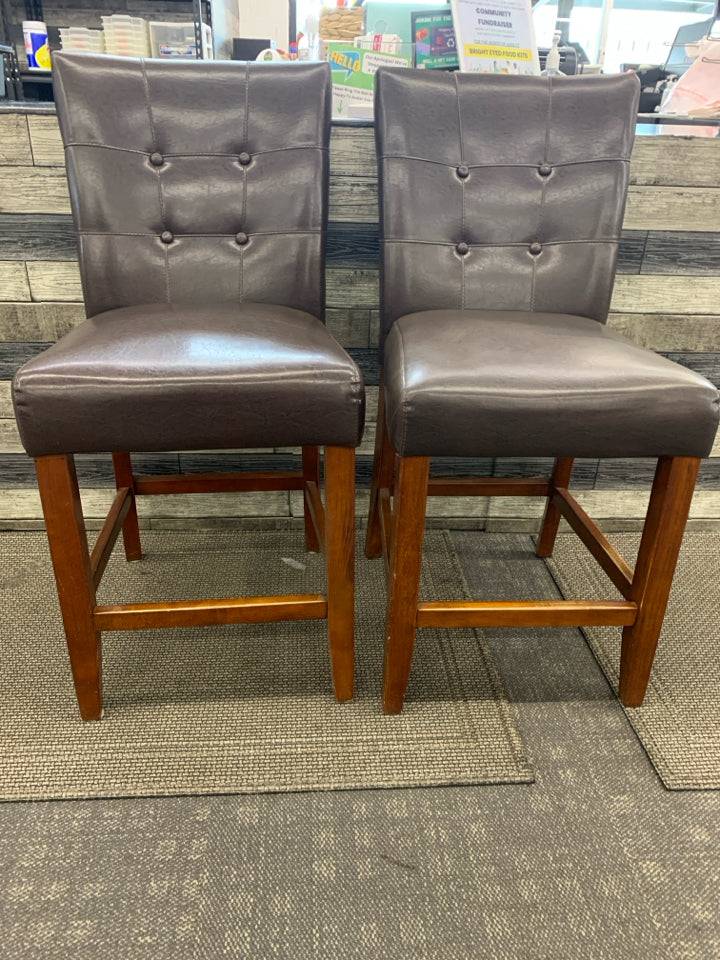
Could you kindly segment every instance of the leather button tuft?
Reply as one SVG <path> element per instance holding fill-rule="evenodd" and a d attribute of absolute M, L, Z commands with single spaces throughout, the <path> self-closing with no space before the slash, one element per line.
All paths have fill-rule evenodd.
<path fill-rule="evenodd" d="M 542 243 L 535 241 L 530 244 L 529 248 L 529 252 L 533 255 L 537 255 L 541 253 L 542 249 Z"/>
<path fill-rule="evenodd" d="M 465 242 L 461 242 L 456 245 L 456 251 L 459 255 L 464 256 L 469 252 L 469 245 Z"/>
<path fill-rule="evenodd" d="M 245 166 L 250 164 L 252 159 L 250 155 L 246 152 L 241 152 L 238 157 L 238 161 L 241 165 Z"/>
<path fill-rule="evenodd" d="M 243 245 L 247 243 L 249 238 L 247 234 L 243 232 L 237 232 L 235 239 L 237 244 Z"/>
<path fill-rule="evenodd" d="M 541 176 L 545 177 L 549 176 L 552 172 L 552 165 L 545 163 L 538 166 L 538 172 Z"/>
<path fill-rule="evenodd" d="M 158 152 L 154 152 L 150 157 L 150 161 L 152 165 L 158 167 L 163 165 L 165 161 L 163 155 Z"/>
<path fill-rule="evenodd" d="M 163 243 L 170 244 L 174 239 L 173 233 L 167 230 L 162 232 L 160 238 Z"/>
<path fill-rule="evenodd" d="M 459 165 L 456 169 L 456 175 L 461 179 L 465 179 L 469 176 L 470 172 L 469 168 L 465 165 Z"/>

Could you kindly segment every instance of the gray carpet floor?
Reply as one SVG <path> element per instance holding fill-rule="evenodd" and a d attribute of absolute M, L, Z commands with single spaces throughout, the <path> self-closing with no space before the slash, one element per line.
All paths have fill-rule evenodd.
<path fill-rule="evenodd" d="M 720 789 L 720 581 L 717 576 L 720 559 L 720 535 L 712 532 L 698 533 L 688 532 L 684 539 L 646 696 L 642 707 L 627 710 L 627 717 L 640 738 L 664 784 L 670 789 Z M 577 537 L 571 534 L 559 537 L 552 557 L 547 561 L 550 572 L 566 598 L 621 598 Z M 605 674 L 616 689 L 619 679 L 621 630 L 607 627 L 587 627 L 583 632 Z M 640 538 L 639 534 L 623 533 L 613 536 L 613 544 L 634 568 Z"/>
<path fill-rule="evenodd" d="M 336 704 L 332 694 L 326 622 L 320 621 L 122 632 L 106 635 L 103 645 L 104 721 L 85 725 L 79 720 L 45 533 L 17 532 L 0 535 L 0 622 L 6 622 L 0 645 L 0 791 L 0 800 L 76 799 L 469 784 L 532 781 L 532 771 L 479 630 L 424 630 L 405 710 L 398 717 L 384 717 L 380 706 L 384 623 L 384 565 L 358 555 L 357 573 L 355 698 L 351 704 Z M 108 565 L 100 590 L 103 601 L 313 593 L 324 588 L 324 557 L 305 553 L 301 530 L 277 530 L 248 537 L 230 531 L 146 531 L 143 536 L 144 562 L 127 564 L 119 548 Z M 429 530 L 425 545 L 422 590 L 429 597 L 468 594 L 448 533 Z"/>
<path fill-rule="evenodd" d="M 7 960 L 173 958 L 314 958 L 588 960 L 709 960 L 720 955 L 720 792 L 670 792 L 664 789 L 578 630 L 524 631 L 517 638 L 501 630 L 486 632 L 536 773 L 535 784 L 293 794 L 4 804 L 0 808 L 0 941 Z M 473 563 L 472 534 L 451 534 L 472 590 L 484 573 Z M 547 578 L 547 569 L 518 538 L 528 549 L 527 577 Z"/>

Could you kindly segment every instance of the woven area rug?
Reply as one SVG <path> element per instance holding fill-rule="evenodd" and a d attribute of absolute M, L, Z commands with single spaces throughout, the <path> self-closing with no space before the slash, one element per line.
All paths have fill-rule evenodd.
<path fill-rule="evenodd" d="M 687 533 L 684 540 L 647 694 L 642 707 L 625 711 L 665 786 L 670 789 L 720 789 L 720 575 L 720 533 Z M 620 597 L 590 555 L 574 536 L 560 536 L 548 565 L 564 596 L 569 599 L 585 597 Z M 583 631 L 602 669 L 617 691 L 619 668 L 621 628 L 591 627 Z M 610 540 L 629 562 L 634 565 L 640 534 L 613 534 Z"/>
<path fill-rule="evenodd" d="M 105 634 L 103 647 L 105 714 L 103 721 L 83 724 L 77 711 L 44 533 L 0 534 L 0 595 L 4 607 L 0 672 L 0 800 L 208 794 L 532 782 L 532 773 L 493 665 L 477 631 L 420 631 L 405 710 L 400 716 L 384 717 L 380 707 L 383 625 L 383 563 L 357 556 L 356 700 L 338 705 L 332 695 L 325 621 Z M 322 558 L 304 552 L 300 530 L 273 531 L 144 531 L 145 560 L 127 565 L 117 547 L 100 590 L 102 601 L 168 599 L 198 596 L 312 592 L 322 588 Z M 468 595 L 462 574 L 446 533 L 427 533 L 423 592 L 436 597 Z"/>

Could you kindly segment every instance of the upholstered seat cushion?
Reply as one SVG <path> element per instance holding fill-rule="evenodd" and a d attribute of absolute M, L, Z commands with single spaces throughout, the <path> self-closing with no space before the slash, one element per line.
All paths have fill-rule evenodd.
<path fill-rule="evenodd" d="M 21 367 L 12 387 L 21 440 L 30 456 L 77 452 L 165 450 L 318 445 L 356 446 L 361 436 L 364 414 L 364 392 L 360 371 L 316 317 L 294 309 L 258 303 L 225 304 L 204 307 L 158 304 L 120 308 L 87 319 L 56 344 Z"/>
<path fill-rule="evenodd" d="M 562 314 L 469 310 L 435 310 L 405 315 L 396 321 L 384 345 L 388 428 L 392 444 L 402 456 L 656 457 L 661 455 L 706 456 L 711 449 L 718 422 L 718 392 L 700 375 L 630 342 L 595 320 Z"/>

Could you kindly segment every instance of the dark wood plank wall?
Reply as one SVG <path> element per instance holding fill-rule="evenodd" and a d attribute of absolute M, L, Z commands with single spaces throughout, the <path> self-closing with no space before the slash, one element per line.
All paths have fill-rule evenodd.
<path fill-rule="evenodd" d="M 720 385 L 720 141 L 697 138 L 657 136 L 637 138 L 631 169 L 631 186 L 610 323 L 632 339 L 703 373 Z M 32 465 L 20 446 L 12 411 L 9 382 L 16 367 L 61 336 L 84 317 L 61 145 L 54 115 L 0 112 L 0 504 L 0 525 L 36 526 L 41 518 Z M 368 385 L 369 422 L 358 459 L 359 511 L 366 505 L 377 394 L 378 259 L 377 194 L 372 128 L 335 125 L 331 145 L 331 199 L 327 275 L 327 325 L 361 365 Z M 653 464 L 621 461 L 579 461 L 572 480 L 585 507 L 609 527 L 633 527 L 644 512 Z M 146 525 L 292 516 L 303 511 L 300 502 L 285 492 L 255 495 L 147 499 L 143 504 Z M 448 522 L 498 529 L 526 529 L 535 527 L 540 505 L 531 501 L 494 499 L 444 501 L 432 498 L 432 513 Z M 299 458 L 295 449 L 211 454 L 169 454 L 137 457 L 142 472 L 295 466 Z M 720 524 L 720 442 L 703 466 L 692 512 L 694 524 Z M 112 479 L 109 456 L 79 457 L 86 511 L 100 518 L 109 500 Z M 528 475 L 548 466 L 540 461 L 483 460 L 472 466 L 486 475 Z M 438 464 L 442 472 L 467 473 L 467 461 Z"/>

